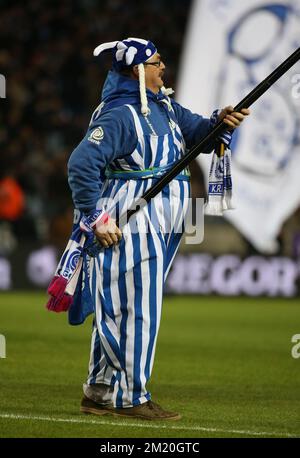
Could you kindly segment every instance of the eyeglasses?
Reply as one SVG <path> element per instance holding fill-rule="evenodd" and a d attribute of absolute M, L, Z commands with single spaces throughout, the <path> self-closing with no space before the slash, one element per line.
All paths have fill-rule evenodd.
<path fill-rule="evenodd" d="M 163 61 L 159 60 L 155 62 L 145 62 L 144 65 L 153 65 L 157 67 L 158 68 L 159 68 L 162 62 Z"/>

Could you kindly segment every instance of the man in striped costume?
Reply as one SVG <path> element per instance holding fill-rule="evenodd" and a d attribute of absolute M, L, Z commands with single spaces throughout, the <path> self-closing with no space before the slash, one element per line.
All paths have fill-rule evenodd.
<path fill-rule="evenodd" d="M 79 210 L 83 229 L 93 230 L 102 247 L 98 255 L 89 259 L 89 284 L 94 310 L 94 321 L 88 379 L 83 387 L 84 395 L 81 405 L 81 412 L 99 414 L 110 414 L 144 419 L 175 420 L 180 418 L 179 414 L 167 411 L 152 401 L 146 386 L 151 374 L 160 322 L 164 283 L 180 242 L 190 194 L 189 174 L 186 170 L 179 175 L 158 195 L 132 218 L 135 222 L 134 228 L 131 222 L 124 227 L 123 234 L 114 221 L 113 212 L 120 214 L 142 195 L 190 148 L 197 143 L 211 130 L 218 119 L 223 119 L 232 130 L 243 120 L 243 114 L 233 112 L 232 107 L 228 107 L 210 119 L 192 113 L 168 97 L 169 91 L 164 88 L 163 77 L 165 66 L 154 44 L 150 41 L 134 38 L 103 44 L 95 49 L 94 56 L 108 50 L 113 56 L 113 69 L 109 72 L 103 88 L 101 103 L 94 113 L 85 137 L 73 152 L 68 163 L 70 185 L 75 206 Z M 229 130 L 224 136 L 224 141 L 229 144 L 231 134 Z"/>

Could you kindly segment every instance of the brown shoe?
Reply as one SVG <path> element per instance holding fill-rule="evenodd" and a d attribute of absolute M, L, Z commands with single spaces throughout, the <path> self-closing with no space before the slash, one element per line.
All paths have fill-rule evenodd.
<path fill-rule="evenodd" d="M 114 409 L 112 404 L 104 405 L 97 403 L 90 399 L 85 396 L 82 399 L 80 407 L 80 411 L 87 414 L 104 415 L 106 415 L 111 413 L 116 409 Z"/>
<path fill-rule="evenodd" d="M 148 402 L 133 407 L 127 408 L 115 408 L 110 412 L 115 416 L 120 416 L 133 418 L 137 418 L 147 420 L 178 420 L 182 417 L 178 413 L 167 411 L 165 410 L 157 404 L 151 401 L 146 401 Z"/>

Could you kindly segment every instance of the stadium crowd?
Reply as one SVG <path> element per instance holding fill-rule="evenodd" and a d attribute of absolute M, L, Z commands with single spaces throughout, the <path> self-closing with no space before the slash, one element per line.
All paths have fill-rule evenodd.
<path fill-rule="evenodd" d="M 99 102 L 101 88 L 110 65 L 110 57 L 97 60 L 92 54 L 94 47 L 101 43 L 130 36 L 147 37 L 159 46 L 159 50 L 167 65 L 166 80 L 168 86 L 175 88 L 176 76 L 191 0 L 152 0 L 148 2 L 113 0 L 60 0 L 47 1 L 33 0 L 25 3 L 18 0 L 1 0 L 0 5 L 0 74 L 6 78 L 6 98 L 0 98 L 0 255 L 12 251 L 16 245 L 28 241 L 39 243 L 52 243 L 63 249 L 69 235 L 73 216 L 73 206 L 67 180 L 67 163 L 70 153 L 84 135 L 92 112 Z M 284 226 L 292 222 L 292 229 L 287 231 L 293 238 L 286 243 L 294 253 L 299 252 L 299 235 L 299 210 Z M 200 170 L 195 162 L 191 167 L 193 196 L 203 196 L 205 192 Z M 224 219 L 215 222 L 224 225 Z"/>
<path fill-rule="evenodd" d="M 15 238 L 49 241 L 64 245 L 70 230 L 72 215 L 71 195 L 67 183 L 66 166 L 69 155 L 84 135 L 92 112 L 99 102 L 100 91 L 109 66 L 109 59 L 96 60 L 92 54 L 94 47 L 102 42 L 123 38 L 127 36 L 148 37 L 160 46 L 160 51 L 168 63 L 167 83 L 174 87 L 176 73 L 190 0 L 155 0 L 139 3 L 133 0 L 122 1 L 118 0 L 70 0 L 46 2 L 35 0 L 25 3 L 16 1 L 1 2 L 0 9 L 1 20 L 0 37 L 0 73 L 6 77 L 6 99 L 1 99 L 0 140 L 1 151 L 0 202 L 0 221 L 10 222 Z M 8 214 L 3 207 L 9 202 L 16 210 Z M 7 179 L 14 184 L 7 187 Z"/>

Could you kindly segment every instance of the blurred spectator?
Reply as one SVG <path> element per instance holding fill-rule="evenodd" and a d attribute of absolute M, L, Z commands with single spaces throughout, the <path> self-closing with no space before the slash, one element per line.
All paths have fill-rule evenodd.
<path fill-rule="evenodd" d="M 13 177 L 9 176 L 4 176 L 6 177 L 0 178 L 0 220 L 10 221 L 14 221 L 18 219 L 21 215 L 24 209 L 24 196 L 23 192 L 21 188 Z"/>

